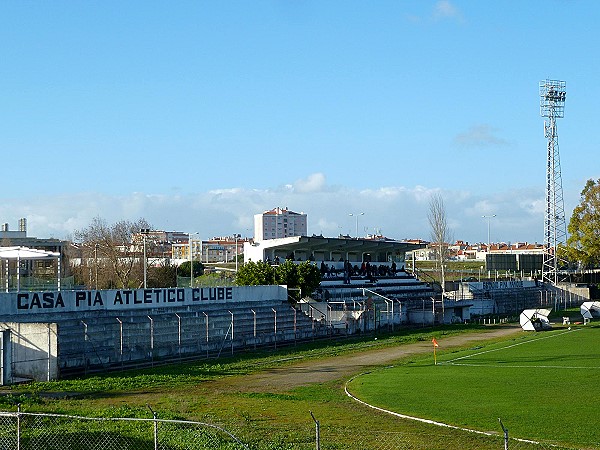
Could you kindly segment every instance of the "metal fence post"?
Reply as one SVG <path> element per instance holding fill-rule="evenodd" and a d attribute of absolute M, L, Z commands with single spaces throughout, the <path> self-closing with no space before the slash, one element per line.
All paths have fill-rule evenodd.
<path fill-rule="evenodd" d="M 153 366 L 154 354 L 154 322 L 153 318 L 149 315 L 147 315 L 150 321 L 150 353 L 152 366 Z"/>
<path fill-rule="evenodd" d="M 227 311 L 230 313 L 231 317 L 231 325 L 230 323 L 231 331 L 231 353 L 233 356 L 234 352 L 234 315 L 231 311 Z"/>
<path fill-rule="evenodd" d="M 178 324 L 178 355 L 180 359 L 181 357 L 181 316 L 180 318 L 179 314 L 175 313 L 176 318 L 177 316 Z"/>
<path fill-rule="evenodd" d="M 154 450 L 158 450 L 158 429 L 157 412 L 153 411 L 149 404 L 147 407 L 149 408 L 153 415 L 154 443 Z"/>
<path fill-rule="evenodd" d="M 272 310 L 274 314 L 274 342 L 275 350 L 277 350 L 277 312 L 273 307 Z"/>
<path fill-rule="evenodd" d="M 508 430 L 503 424 L 500 418 L 498 418 L 500 424 L 503 430 L 504 434 L 504 449 L 507 450 L 508 450 L 508 443 L 509 439 Z"/>
<path fill-rule="evenodd" d="M 312 412 L 313 411 L 309 411 L 311 416 L 315 423 L 316 427 L 316 450 L 320 450 L 320 426 L 319 422 L 315 417 Z"/>
<path fill-rule="evenodd" d="M 292 308 L 294 312 L 294 345 L 296 345 L 297 337 L 297 312 L 296 308 L 292 307 Z"/>
<path fill-rule="evenodd" d="M 120 347 L 119 345 L 120 353 L 120 358 L 121 366 L 123 366 L 123 323 L 121 319 L 117 317 L 116 316 L 116 320 L 117 320 L 119 324 L 120 342 Z"/>
<path fill-rule="evenodd" d="M 19 403 L 17 406 L 17 450 L 20 450 L 21 429 L 21 406 Z"/>
<path fill-rule="evenodd" d="M 80 323 L 83 325 L 84 329 L 84 338 L 83 347 L 84 367 L 84 373 L 87 374 L 88 363 L 87 356 L 87 351 L 88 331 L 88 327 L 87 323 L 80 319 Z"/>
<path fill-rule="evenodd" d="M 205 323 L 206 343 L 206 353 L 207 359 L 209 356 L 209 344 L 208 346 L 209 340 L 209 316 L 204 311 L 203 314 L 205 317 Z"/>
<path fill-rule="evenodd" d="M 47 381 L 51 381 L 51 325 L 49 322 L 47 326 L 48 330 L 48 343 L 47 341 L 48 349 L 47 372 Z"/>
<path fill-rule="evenodd" d="M 256 349 L 256 344 L 257 346 L 256 339 L 256 334 L 257 330 L 256 325 L 256 313 L 252 308 L 251 311 L 253 314 L 253 335 L 254 349 Z"/>

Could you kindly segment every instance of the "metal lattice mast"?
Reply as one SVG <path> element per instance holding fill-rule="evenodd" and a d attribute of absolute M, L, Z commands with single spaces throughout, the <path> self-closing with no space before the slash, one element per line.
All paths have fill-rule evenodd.
<path fill-rule="evenodd" d="M 566 95 L 566 81 L 546 80 L 540 83 L 540 112 L 542 117 L 549 118 L 544 123 L 545 136 L 547 140 L 547 167 L 546 200 L 544 241 L 544 254 L 542 272 L 542 281 L 557 284 L 559 264 L 557 253 L 557 249 L 566 243 L 566 229 L 558 139 L 556 119 L 564 117 L 564 106 Z"/>

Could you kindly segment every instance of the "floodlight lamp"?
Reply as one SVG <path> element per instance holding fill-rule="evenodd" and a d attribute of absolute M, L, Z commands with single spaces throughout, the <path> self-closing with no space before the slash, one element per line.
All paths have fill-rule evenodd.
<path fill-rule="evenodd" d="M 540 83 L 540 112 L 543 117 L 552 117 L 555 119 L 564 117 L 564 105 L 566 97 L 566 82 L 555 80 L 546 80 L 541 82 Z"/>

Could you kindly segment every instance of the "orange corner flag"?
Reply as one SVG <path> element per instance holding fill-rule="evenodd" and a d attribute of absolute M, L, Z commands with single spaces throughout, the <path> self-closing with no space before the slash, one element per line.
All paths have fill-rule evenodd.
<path fill-rule="evenodd" d="M 432 342 L 434 347 L 439 347 L 437 340 L 434 338 L 433 337 Z"/>

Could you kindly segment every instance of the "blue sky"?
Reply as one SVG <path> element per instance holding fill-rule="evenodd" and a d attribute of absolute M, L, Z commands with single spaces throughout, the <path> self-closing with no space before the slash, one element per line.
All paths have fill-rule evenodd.
<path fill-rule="evenodd" d="M 539 82 L 547 78 L 567 81 L 566 117 L 558 121 L 565 209 L 569 218 L 587 179 L 600 177 L 594 105 L 598 104 L 600 1 L 511 1 L 258 1 L 0 2 L 0 147 L 3 157 L 0 221 L 16 230 L 19 217 L 27 217 L 30 236 L 66 238 L 98 216 L 110 222 L 145 218 L 157 229 L 199 232 L 204 238 L 235 233 L 252 236 L 253 215 L 278 206 L 308 214 L 309 234 L 355 233 L 356 221 L 348 214 L 360 212 L 359 234 L 380 232 L 389 237 L 429 239 L 428 206 L 432 191 L 443 195 L 453 237 L 471 242 L 487 242 L 487 221 L 481 216 L 497 214 L 490 222 L 491 241 L 542 242 L 546 156 L 546 142 L 539 110 Z"/>

